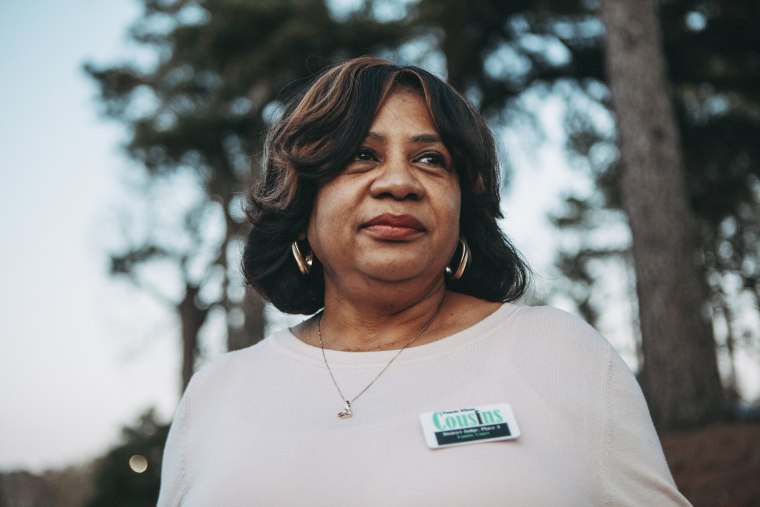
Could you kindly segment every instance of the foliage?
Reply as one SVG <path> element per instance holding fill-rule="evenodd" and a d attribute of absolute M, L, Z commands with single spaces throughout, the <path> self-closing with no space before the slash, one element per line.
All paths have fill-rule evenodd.
<path fill-rule="evenodd" d="M 138 419 L 135 424 L 124 428 L 122 434 L 122 443 L 112 449 L 95 464 L 96 470 L 94 480 L 94 493 L 86 507 L 142 507 L 155 506 L 159 490 L 162 453 L 169 430 L 168 425 L 158 422 L 153 411 L 149 410 Z M 140 473 L 134 470 L 130 465 L 130 459 L 134 456 L 144 456 L 147 460 L 147 469 Z"/>

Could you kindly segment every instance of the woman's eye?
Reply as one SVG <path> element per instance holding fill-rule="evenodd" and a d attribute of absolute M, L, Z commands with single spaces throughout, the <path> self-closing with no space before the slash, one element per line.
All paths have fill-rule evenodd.
<path fill-rule="evenodd" d="M 355 153 L 353 160 L 358 161 L 369 161 L 376 160 L 376 157 L 373 151 L 365 148 L 361 148 Z"/>
<path fill-rule="evenodd" d="M 443 156 L 439 153 L 435 152 L 427 152 L 420 155 L 416 160 L 423 163 L 431 165 L 441 166 L 445 167 L 445 160 Z"/>

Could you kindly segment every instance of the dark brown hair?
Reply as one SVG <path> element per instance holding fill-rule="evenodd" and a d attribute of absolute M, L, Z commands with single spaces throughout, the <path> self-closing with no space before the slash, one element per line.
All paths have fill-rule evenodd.
<path fill-rule="evenodd" d="M 265 144 L 265 172 L 250 195 L 247 212 L 252 227 L 244 251 L 242 265 L 246 281 L 284 313 L 312 314 L 323 306 L 324 278 L 322 268 L 316 258 L 310 275 L 302 276 L 291 254 L 291 244 L 306 230 L 319 184 L 342 171 L 355 154 L 366 137 L 377 110 L 388 95 L 400 88 L 415 90 L 424 98 L 437 131 L 451 154 L 461 187 L 460 231 L 472 250 L 472 262 L 461 279 L 445 281 L 449 289 L 491 301 L 514 301 L 526 290 L 528 267 L 496 222 L 500 218 L 499 169 L 493 137 L 483 118 L 454 88 L 425 70 L 414 66 L 399 66 L 379 58 L 362 57 L 331 67 L 286 102 L 281 117 L 271 128 Z"/>

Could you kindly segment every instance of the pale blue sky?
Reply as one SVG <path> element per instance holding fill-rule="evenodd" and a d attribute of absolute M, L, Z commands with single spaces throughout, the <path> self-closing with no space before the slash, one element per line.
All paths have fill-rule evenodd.
<path fill-rule="evenodd" d="M 164 319 L 159 309 L 121 284 L 110 282 L 106 275 L 106 238 L 113 233 L 115 211 L 125 198 L 119 184 L 128 162 L 119 153 L 122 130 L 98 118 L 94 100 L 95 89 L 80 71 L 84 59 L 104 62 L 133 51 L 125 43 L 125 28 L 141 12 L 133 0 L 0 0 L 0 193 L 0 229 L 3 239 L 0 267 L 0 468 L 56 466 L 95 455 L 117 438 L 120 425 L 132 421 L 142 409 L 155 404 L 168 417 L 175 401 L 176 371 L 171 326 L 163 339 L 154 339 Z"/>

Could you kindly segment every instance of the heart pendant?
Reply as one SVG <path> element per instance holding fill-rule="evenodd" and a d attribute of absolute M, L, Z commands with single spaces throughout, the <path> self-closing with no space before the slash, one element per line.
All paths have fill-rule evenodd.
<path fill-rule="evenodd" d="M 351 418 L 353 414 L 352 413 L 350 401 L 346 400 L 346 402 L 344 410 L 340 411 L 337 416 L 340 419 L 346 419 Z"/>

